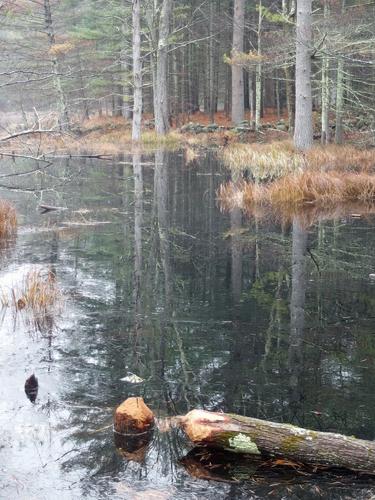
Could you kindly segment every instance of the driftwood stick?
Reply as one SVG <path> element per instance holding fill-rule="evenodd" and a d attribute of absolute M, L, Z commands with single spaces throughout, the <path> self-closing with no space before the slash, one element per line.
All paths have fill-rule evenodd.
<path fill-rule="evenodd" d="M 202 410 L 193 410 L 185 416 L 172 419 L 175 425 L 181 427 L 187 436 L 195 445 L 204 446 L 256 457 L 277 457 L 301 463 L 337 468 L 343 468 L 375 475 L 375 442 L 362 440 L 334 433 L 313 431 L 287 424 L 271 422 L 253 418 L 229 414 L 210 412 Z M 127 431 L 131 430 L 139 433 L 147 431 L 154 425 L 155 419 L 153 413 L 145 404 L 142 398 L 131 398 L 123 403 L 115 412 L 115 430 Z"/>
<path fill-rule="evenodd" d="M 67 210 L 67 208 L 66 207 L 62 207 L 52 206 L 44 204 L 39 204 L 39 207 L 38 207 L 41 211 L 42 214 L 53 211 L 60 211 Z"/>

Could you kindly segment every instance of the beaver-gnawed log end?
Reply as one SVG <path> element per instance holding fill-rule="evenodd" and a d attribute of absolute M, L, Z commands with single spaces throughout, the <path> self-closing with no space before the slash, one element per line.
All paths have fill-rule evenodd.
<path fill-rule="evenodd" d="M 137 397 L 131 397 L 126 400 L 119 406 L 117 408 L 114 415 L 114 429 L 117 433 L 124 434 L 148 432 L 154 425 L 154 414 L 144 402 L 143 398 Z"/>

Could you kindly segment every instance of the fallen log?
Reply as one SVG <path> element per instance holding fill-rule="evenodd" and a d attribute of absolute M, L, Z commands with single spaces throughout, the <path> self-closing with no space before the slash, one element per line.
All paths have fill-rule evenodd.
<path fill-rule="evenodd" d="M 249 417 L 198 410 L 193 410 L 185 416 L 173 418 L 173 425 L 181 428 L 193 444 L 251 456 L 277 457 L 301 463 L 334 468 L 341 468 L 369 474 L 375 474 L 375 442 L 362 440 L 334 433 L 320 432 L 306 429 L 287 424 L 271 422 Z M 152 426 L 155 420 L 152 412 L 144 403 L 142 398 L 129 398 L 136 401 L 125 401 L 115 412 L 115 428 L 130 429 L 134 432 L 144 432 Z M 164 431 L 167 426 L 161 420 L 160 425 Z"/>
<path fill-rule="evenodd" d="M 287 424 L 271 422 L 253 418 L 236 415 L 216 413 L 199 410 L 193 410 L 182 419 L 181 425 L 190 440 L 195 444 L 211 446 L 238 453 L 260 455 L 264 454 L 288 459 L 304 463 L 352 470 L 375 474 L 375 442 L 362 440 L 334 433 L 313 431 Z"/>

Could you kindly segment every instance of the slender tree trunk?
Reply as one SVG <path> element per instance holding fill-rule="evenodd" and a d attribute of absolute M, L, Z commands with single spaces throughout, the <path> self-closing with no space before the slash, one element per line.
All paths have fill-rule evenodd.
<path fill-rule="evenodd" d="M 123 41 L 121 53 L 120 57 L 121 63 L 121 68 L 123 76 L 123 95 L 122 110 L 122 115 L 126 120 L 130 120 L 132 118 L 131 105 L 131 95 L 130 84 L 129 80 L 132 73 L 131 62 L 131 57 L 130 49 L 128 46 L 129 41 L 127 36 L 128 26 L 127 22 L 127 18 L 128 17 L 124 16 L 124 21 L 122 25 L 122 33 Z"/>
<path fill-rule="evenodd" d="M 297 0 L 297 16 L 296 39 L 296 115 L 295 120 L 294 143 L 296 148 L 300 150 L 306 150 L 313 146 L 313 128 L 312 105 L 311 78 L 311 57 L 312 35 L 312 0 Z"/>
<path fill-rule="evenodd" d="M 169 28 L 172 5 L 172 0 L 163 0 L 160 16 L 159 25 L 159 35 L 157 53 L 156 84 L 156 98 L 154 99 L 155 109 L 155 129 L 158 135 L 165 135 L 169 130 L 169 113 L 168 90 L 168 49 L 169 43 L 168 39 L 169 35 Z"/>
<path fill-rule="evenodd" d="M 243 67 L 238 65 L 234 64 L 232 66 L 232 123 L 237 124 L 244 120 L 244 90 Z M 244 34 L 245 3 L 244 0 L 235 0 L 234 3 L 233 28 L 233 39 L 232 52 L 234 56 L 238 52 L 243 52 L 244 44 L 243 40 Z"/>
<path fill-rule="evenodd" d="M 209 98 L 208 98 L 210 122 L 214 124 L 215 118 L 215 51 L 213 34 L 214 26 L 214 0 L 210 0 L 209 13 L 209 79 L 208 77 L 209 85 Z"/>
<path fill-rule="evenodd" d="M 78 48 L 77 54 L 79 69 L 79 73 L 80 93 L 80 97 L 82 101 L 83 113 L 83 119 L 88 119 L 90 118 L 88 102 L 85 90 L 85 87 L 83 77 L 82 61 L 80 51 Z"/>
<path fill-rule="evenodd" d="M 329 94 L 330 90 L 329 85 L 329 61 L 327 55 L 324 55 L 322 62 L 322 78 L 321 82 L 322 90 L 322 96 L 321 119 L 321 141 L 322 145 L 328 144 L 330 139 L 329 134 Z"/>
<path fill-rule="evenodd" d="M 295 112 L 295 87 L 294 68 L 294 64 L 290 63 L 286 63 L 284 67 L 285 84 L 286 98 L 287 109 L 288 115 L 288 130 L 290 135 L 294 134 Z M 288 17 L 289 13 L 288 9 L 289 7 L 289 2 L 286 0 L 282 0 L 282 11 L 284 16 Z M 289 25 L 285 25 L 284 29 L 285 37 L 291 38 L 292 36 L 291 30 Z M 295 2 L 296 1 L 292 0 L 292 8 L 295 7 Z M 291 60 L 293 55 L 290 55 Z"/>
<path fill-rule="evenodd" d="M 281 114 L 280 92 L 280 82 L 278 72 L 277 70 L 275 73 L 275 96 L 276 106 L 277 116 L 278 120 L 280 120 Z"/>
<path fill-rule="evenodd" d="M 336 97 L 336 109 L 335 132 L 335 144 L 342 144 L 343 140 L 343 127 L 342 120 L 343 116 L 344 98 L 344 61 L 342 57 L 339 57 L 337 67 Z M 346 0 L 342 0 L 341 11 L 344 15 L 345 9 Z"/>
<path fill-rule="evenodd" d="M 56 90 L 58 102 L 58 122 L 60 130 L 65 131 L 70 130 L 70 123 L 66 99 L 62 84 L 58 59 L 56 54 L 54 53 L 53 48 L 55 44 L 55 37 L 52 18 L 50 2 L 49 0 L 44 0 L 44 14 L 45 28 L 49 43 L 51 58 L 52 69 L 54 86 Z"/>
<path fill-rule="evenodd" d="M 289 134 L 294 134 L 295 114 L 295 88 L 293 67 L 286 65 L 284 69 L 285 78 L 286 94 L 287 105 L 288 117 L 288 126 Z"/>
<path fill-rule="evenodd" d="M 133 0 L 133 11 L 132 15 L 133 27 L 133 83 L 134 87 L 133 102 L 133 113 L 132 136 L 133 141 L 139 141 L 141 137 L 142 104 L 142 70 L 141 47 L 141 34 L 140 11 L 140 0 Z"/>
<path fill-rule="evenodd" d="M 253 79 L 253 72 L 250 68 L 248 75 L 249 96 L 250 119 L 250 123 L 252 128 L 254 127 L 255 120 L 254 107 L 254 100 Z"/>
<path fill-rule="evenodd" d="M 261 121 L 262 93 L 262 66 L 260 62 L 256 66 L 256 84 L 255 95 L 256 93 L 255 102 L 255 130 L 258 131 L 261 125 Z M 261 40 L 262 18 L 262 3 L 260 0 L 259 7 L 258 27 L 257 36 L 257 52 L 259 58 L 261 55 Z"/>
<path fill-rule="evenodd" d="M 330 95 L 329 72 L 329 59 L 327 53 L 327 46 L 325 42 L 323 46 L 322 71 L 321 83 L 322 91 L 321 122 L 321 141 L 322 145 L 328 144 L 330 139 L 329 126 L 329 113 Z M 327 0 L 324 0 L 324 20 L 326 24 L 329 14 L 329 9 Z"/>
<path fill-rule="evenodd" d="M 335 144 L 342 144 L 343 140 L 342 133 L 343 135 L 343 130 L 342 119 L 343 115 L 344 93 L 344 60 L 340 57 L 338 61 L 337 70 L 336 96 L 336 112 L 335 135 Z"/>

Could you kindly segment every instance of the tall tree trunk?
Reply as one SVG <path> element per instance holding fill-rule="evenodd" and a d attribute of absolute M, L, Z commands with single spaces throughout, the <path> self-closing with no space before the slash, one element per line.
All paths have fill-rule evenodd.
<path fill-rule="evenodd" d="M 279 121 L 281 117 L 281 111 L 280 92 L 280 83 L 278 71 L 276 69 L 275 74 L 275 98 L 277 117 Z"/>
<path fill-rule="evenodd" d="M 329 73 L 329 59 L 327 53 L 327 45 L 325 42 L 323 46 L 322 71 L 321 82 L 322 92 L 321 121 L 321 141 L 322 145 L 328 144 L 330 139 L 329 128 L 329 106 L 330 96 Z M 329 9 L 327 0 L 324 0 L 324 20 L 327 24 L 327 19 L 329 15 Z"/>
<path fill-rule="evenodd" d="M 289 134 L 294 134 L 295 116 L 295 89 L 294 74 L 293 67 L 286 65 L 284 69 L 285 78 L 286 94 L 287 105 L 288 115 L 288 126 Z"/>
<path fill-rule="evenodd" d="M 339 57 L 337 67 L 336 95 L 336 109 L 335 132 L 335 144 L 342 144 L 343 140 L 342 133 L 343 135 L 343 126 L 342 122 L 344 102 L 344 61 L 342 57 Z M 342 0 L 341 11 L 344 15 L 345 9 L 346 0 Z"/>
<path fill-rule="evenodd" d="M 250 118 L 250 122 L 252 129 L 254 126 L 255 121 L 254 104 L 254 100 L 253 79 L 253 72 L 250 68 L 249 71 L 248 76 L 249 96 L 249 100 Z"/>
<path fill-rule="evenodd" d="M 88 119 L 90 118 L 88 102 L 85 90 L 85 86 L 83 78 L 83 74 L 82 61 L 79 47 L 77 51 L 77 56 L 79 69 L 79 73 L 80 93 L 80 97 L 82 102 L 83 112 L 83 119 Z"/>
<path fill-rule="evenodd" d="M 130 75 L 132 74 L 131 61 L 130 62 L 131 57 L 128 36 L 127 37 L 128 27 L 127 16 L 124 16 L 124 20 L 122 26 L 122 36 L 123 40 L 121 54 L 120 53 L 121 68 L 123 76 L 123 84 L 122 115 L 126 120 L 130 120 L 132 118 L 131 105 L 131 92 Z"/>
<path fill-rule="evenodd" d="M 54 45 L 56 44 L 51 11 L 50 0 L 44 0 L 44 14 L 45 28 L 48 39 L 50 49 L 52 69 L 53 79 L 54 86 L 56 90 L 58 103 L 58 123 L 61 131 L 67 131 L 70 127 L 70 123 L 66 99 L 60 75 L 60 70 L 57 56 L 53 50 Z"/>
<path fill-rule="evenodd" d="M 343 140 L 342 133 L 343 135 L 343 127 L 342 122 L 344 99 L 344 60 L 340 57 L 338 61 L 337 70 L 336 95 L 336 112 L 335 135 L 335 144 L 342 144 Z"/>
<path fill-rule="evenodd" d="M 256 66 L 256 84 L 255 95 L 256 93 L 255 102 L 255 130 L 258 131 L 260 127 L 261 123 L 261 119 L 262 95 L 262 66 L 259 61 Z M 257 52 L 259 58 L 261 55 L 261 40 L 262 18 L 262 4 L 261 0 L 260 0 L 259 5 L 258 29 L 257 34 Z"/>
<path fill-rule="evenodd" d="M 237 124 L 244 120 L 244 88 L 243 69 L 240 65 L 232 64 L 232 123 Z M 233 40 L 232 51 L 234 56 L 238 52 L 243 52 L 244 44 L 243 40 L 244 36 L 245 0 L 235 0 L 234 3 L 233 28 Z"/>
<path fill-rule="evenodd" d="M 154 100 L 155 110 L 155 130 L 158 135 L 165 135 L 169 130 L 169 114 L 168 91 L 168 52 L 169 40 L 168 42 L 171 10 L 172 6 L 172 0 L 163 0 L 160 16 L 159 25 L 159 35 L 157 51 L 156 85 L 156 95 Z"/>
<path fill-rule="evenodd" d="M 140 0 L 133 0 L 133 10 L 132 14 L 133 30 L 133 82 L 134 88 L 133 93 L 133 112 L 132 135 L 132 139 L 135 141 L 139 141 L 141 137 L 142 104 L 142 70 L 141 47 L 141 34 L 140 11 Z"/>
<path fill-rule="evenodd" d="M 287 62 L 284 67 L 285 85 L 286 97 L 286 101 L 288 116 L 288 130 L 290 135 L 294 134 L 295 114 L 295 87 L 294 68 L 294 64 Z M 291 9 L 289 6 L 289 2 L 286 0 L 282 0 L 282 11 L 284 16 L 288 18 L 290 10 L 295 10 L 295 0 L 291 0 Z M 285 35 L 288 39 L 292 37 L 291 30 L 289 24 L 285 24 L 284 29 Z M 291 54 L 289 58 L 294 59 Z"/>
<path fill-rule="evenodd" d="M 313 127 L 312 104 L 311 79 L 311 56 L 312 34 L 312 0 L 297 0 L 297 15 L 296 38 L 296 109 L 294 139 L 295 147 L 300 150 L 306 150 L 313 146 Z"/>
<path fill-rule="evenodd" d="M 208 99 L 210 123 L 214 123 L 215 119 L 215 42 L 213 37 L 214 17 L 214 0 L 210 0 L 209 15 L 209 79 L 208 77 L 209 85 L 209 94 Z"/>

